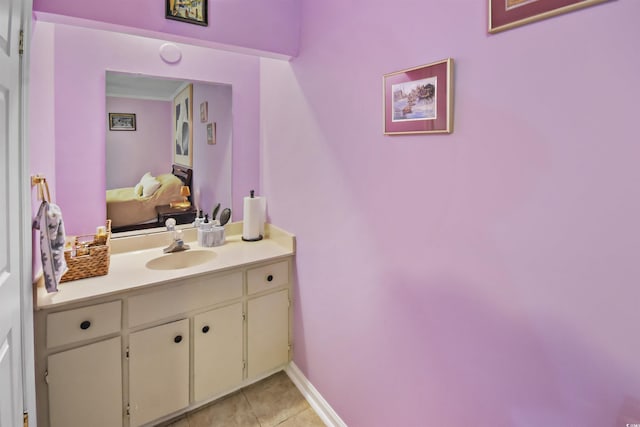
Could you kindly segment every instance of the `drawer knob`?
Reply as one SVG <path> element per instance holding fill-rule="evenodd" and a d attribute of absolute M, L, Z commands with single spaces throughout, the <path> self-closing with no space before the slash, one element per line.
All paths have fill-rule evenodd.
<path fill-rule="evenodd" d="M 269 274 L 267 277 L 267 281 L 269 282 L 273 281 L 274 278 L 273 275 Z"/>
<path fill-rule="evenodd" d="M 86 330 L 91 326 L 91 322 L 87 320 L 81 322 L 80 327 L 82 330 Z"/>
<path fill-rule="evenodd" d="M 206 333 L 205 334 L 210 330 L 210 327 L 208 326 L 204 326 L 202 329 L 202 333 Z"/>
<path fill-rule="evenodd" d="M 181 335 L 177 335 L 174 339 L 175 344 L 176 343 L 180 343 L 182 341 L 182 337 Z"/>

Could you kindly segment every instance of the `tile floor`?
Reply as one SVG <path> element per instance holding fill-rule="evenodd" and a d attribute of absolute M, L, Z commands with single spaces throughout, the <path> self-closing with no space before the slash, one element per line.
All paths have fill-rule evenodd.
<path fill-rule="evenodd" d="M 259 382 L 253 384 L 180 417 L 160 425 L 164 427 L 308 427 L 324 427 L 325 425 L 285 373 L 281 371 Z"/>

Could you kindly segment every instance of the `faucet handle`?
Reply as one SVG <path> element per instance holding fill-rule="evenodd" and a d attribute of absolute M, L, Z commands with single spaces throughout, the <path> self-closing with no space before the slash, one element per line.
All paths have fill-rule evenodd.
<path fill-rule="evenodd" d="M 173 218 L 169 218 L 165 221 L 165 225 L 167 229 L 167 231 L 173 231 L 175 230 L 176 220 Z"/>

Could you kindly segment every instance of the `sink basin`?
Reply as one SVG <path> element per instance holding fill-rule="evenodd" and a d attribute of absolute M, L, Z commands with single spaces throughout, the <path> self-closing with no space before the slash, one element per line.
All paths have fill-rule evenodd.
<path fill-rule="evenodd" d="M 215 258 L 216 254 L 212 251 L 200 250 L 187 250 L 185 251 L 167 254 L 153 259 L 147 262 L 145 266 L 150 269 L 155 270 L 169 270 L 182 269 L 196 266 L 207 262 Z"/>

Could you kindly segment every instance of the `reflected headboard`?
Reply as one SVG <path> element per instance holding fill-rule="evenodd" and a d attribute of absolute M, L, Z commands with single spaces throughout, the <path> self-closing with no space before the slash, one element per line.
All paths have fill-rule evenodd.
<path fill-rule="evenodd" d="M 184 184 L 184 185 L 189 187 L 191 195 L 188 199 L 193 205 L 193 196 L 194 192 L 192 186 L 192 179 L 193 171 L 190 167 L 174 164 L 172 166 L 172 174 L 179 178 Z"/>

